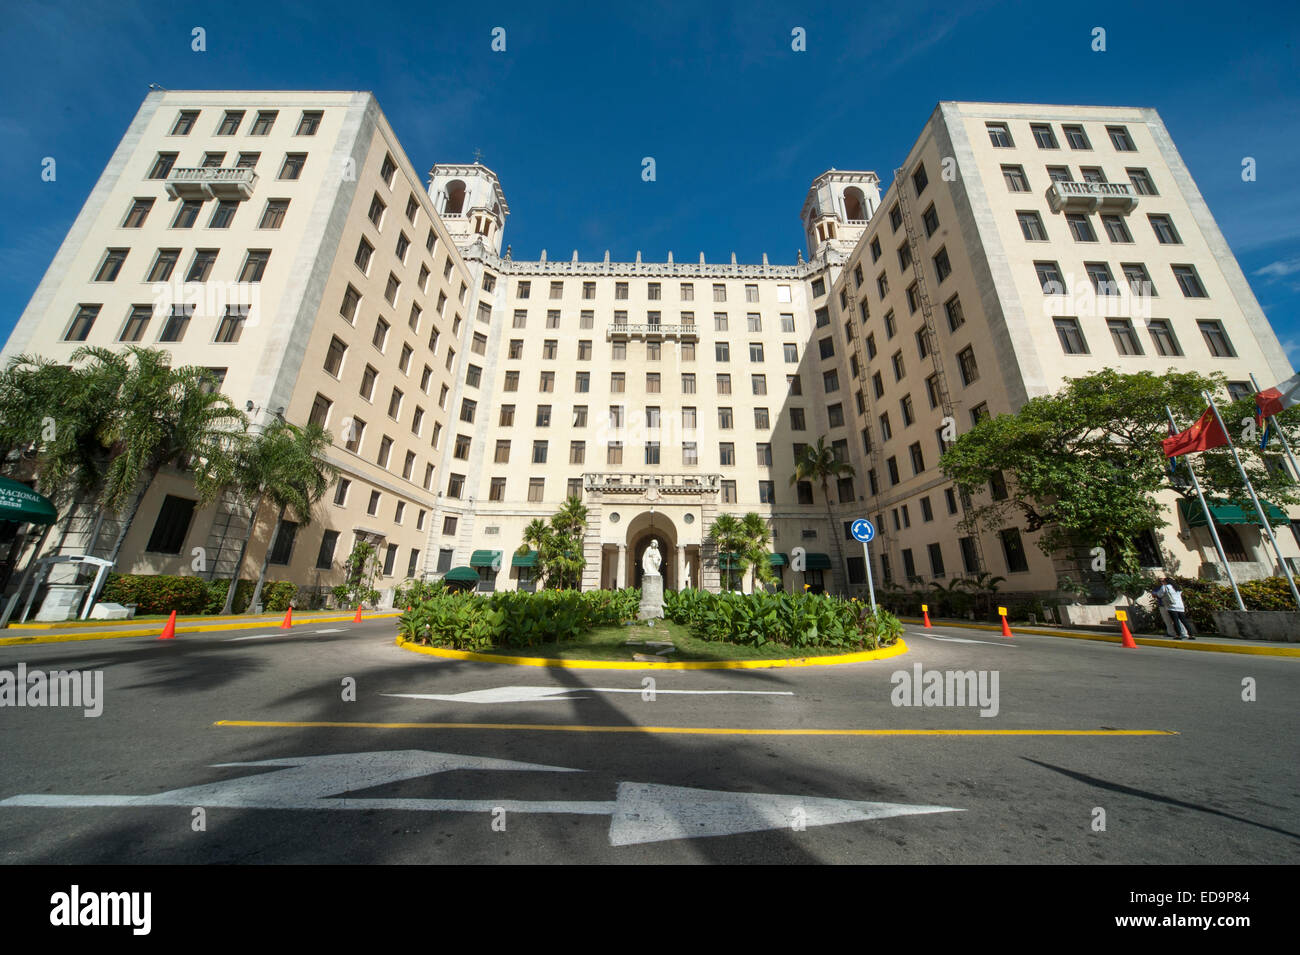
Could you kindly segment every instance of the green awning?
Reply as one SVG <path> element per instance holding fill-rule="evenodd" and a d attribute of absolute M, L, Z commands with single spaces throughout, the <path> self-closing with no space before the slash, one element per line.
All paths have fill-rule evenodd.
<path fill-rule="evenodd" d="M 525 554 L 515 554 L 512 558 L 512 567 L 522 567 L 531 568 L 537 565 L 539 555 L 537 551 L 530 551 Z"/>
<path fill-rule="evenodd" d="M 788 565 L 788 559 L 786 554 L 780 553 L 772 553 L 767 556 L 771 567 L 783 567 Z"/>
<path fill-rule="evenodd" d="M 461 566 L 453 568 L 445 574 L 443 580 L 451 582 L 476 584 L 479 580 L 479 573 L 470 567 Z"/>
<path fill-rule="evenodd" d="M 741 555 L 731 552 L 723 552 L 718 554 L 718 564 L 720 569 L 728 570 L 733 569 L 738 567 L 742 558 Z"/>
<path fill-rule="evenodd" d="M 499 562 L 502 554 L 501 550 L 477 550 L 472 553 L 470 560 L 470 566 L 475 568 L 499 566 Z"/>
<path fill-rule="evenodd" d="M 1225 525 L 1240 524 L 1249 524 L 1258 525 L 1260 521 L 1253 504 L 1242 505 L 1228 502 L 1223 499 L 1209 499 L 1207 503 L 1216 523 Z M 1207 523 L 1198 500 L 1192 499 L 1180 499 L 1179 508 L 1190 527 L 1204 527 Z M 1290 519 L 1282 509 L 1262 499 L 1261 503 L 1272 525 L 1284 525 L 1289 523 Z"/>
<path fill-rule="evenodd" d="M 6 478 L 0 478 L 0 520 L 7 521 L 40 524 L 54 524 L 57 519 L 57 513 L 53 505 L 49 500 L 26 485 Z"/>
<path fill-rule="evenodd" d="M 806 554 L 805 570 L 828 570 L 832 568 L 832 563 L 828 555 L 824 553 L 816 553 L 810 552 Z"/>

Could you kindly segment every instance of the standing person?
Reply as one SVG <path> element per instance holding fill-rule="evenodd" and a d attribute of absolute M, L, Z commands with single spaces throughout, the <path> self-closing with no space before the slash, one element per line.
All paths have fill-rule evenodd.
<path fill-rule="evenodd" d="M 1179 590 L 1171 577 L 1164 576 L 1160 585 L 1151 592 L 1167 611 L 1173 622 L 1175 630 L 1174 639 L 1182 639 L 1179 633 L 1185 635 L 1187 639 L 1194 640 L 1187 617 L 1181 591 Z"/>

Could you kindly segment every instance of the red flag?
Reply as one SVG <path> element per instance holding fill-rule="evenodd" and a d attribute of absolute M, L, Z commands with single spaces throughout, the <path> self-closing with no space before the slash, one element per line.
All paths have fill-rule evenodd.
<path fill-rule="evenodd" d="M 1256 395 L 1257 417 L 1273 416 L 1288 408 L 1300 403 L 1300 374 L 1296 374 L 1273 388 L 1263 390 Z"/>
<path fill-rule="evenodd" d="M 1166 457 L 1173 457 L 1224 446 L 1228 443 L 1227 438 L 1217 421 L 1212 410 L 1207 408 L 1197 422 L 1183 432 L 1162 440 L 1162 446 Z"/>

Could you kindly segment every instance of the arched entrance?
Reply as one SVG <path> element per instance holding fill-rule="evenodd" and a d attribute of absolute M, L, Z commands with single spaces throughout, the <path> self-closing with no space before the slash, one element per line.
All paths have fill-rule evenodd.
<path fill-rule="evenodd" d="M 629 521 L 626 534 L 627 576 L 625 586 L 640 587 L 642 575 L 642 559 L 652 540 L 657 540 L 661 558 L 660 572 L 663 578 L 665 590 L 680 590 L 678 561 L 677 530 L 672 521 L 661 513 L 646 511 Z"/>

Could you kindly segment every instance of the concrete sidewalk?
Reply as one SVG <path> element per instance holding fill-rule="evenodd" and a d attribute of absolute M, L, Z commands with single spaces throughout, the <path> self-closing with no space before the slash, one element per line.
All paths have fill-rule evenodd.
<path fill-rule="evenodd" d="M 160 635 L 166 623 L 165 619 L 114 621 L 73 621 L 46 623 L 11 624 L 0 637 L 0 646 L 6 646 Z M 178 616 L 176 622 L 176 634 L 279 627 L 285 618 L 283 613 L 253 615 L 202 615 Z M 356 611 L 295 611 L 292 618 L 293 628 L 329 622 L 353 622 Z M 363 621 L 397 617 L 400 610 L 362 612 Z"/>
<path fill-rule="evenodd" d="M 1185 650 L 1265 655 L 1300 658 L 1300 644 L 1248 640 L 1214 634 L 1198 635 L 1195 640 L 1176 640 L 1167 637 L 1141 636 L 1135 634 L 1134 638 L 1139 647 L 1147 646 Z M 1105 628 L 1010 625 L 1013 636 L 1018 634 L 1037 635 L 1098 641 L 1118 644 L 1122 642 L 1121 633 Z M 935 618 L 931 616 L 931 622 L 935 627 L 968 629 L 1001 634 L 1001 624 L 986 624 Z M 914 627 L 923 627 L 923 618 L 899 617 L 901 621 Z"/>

